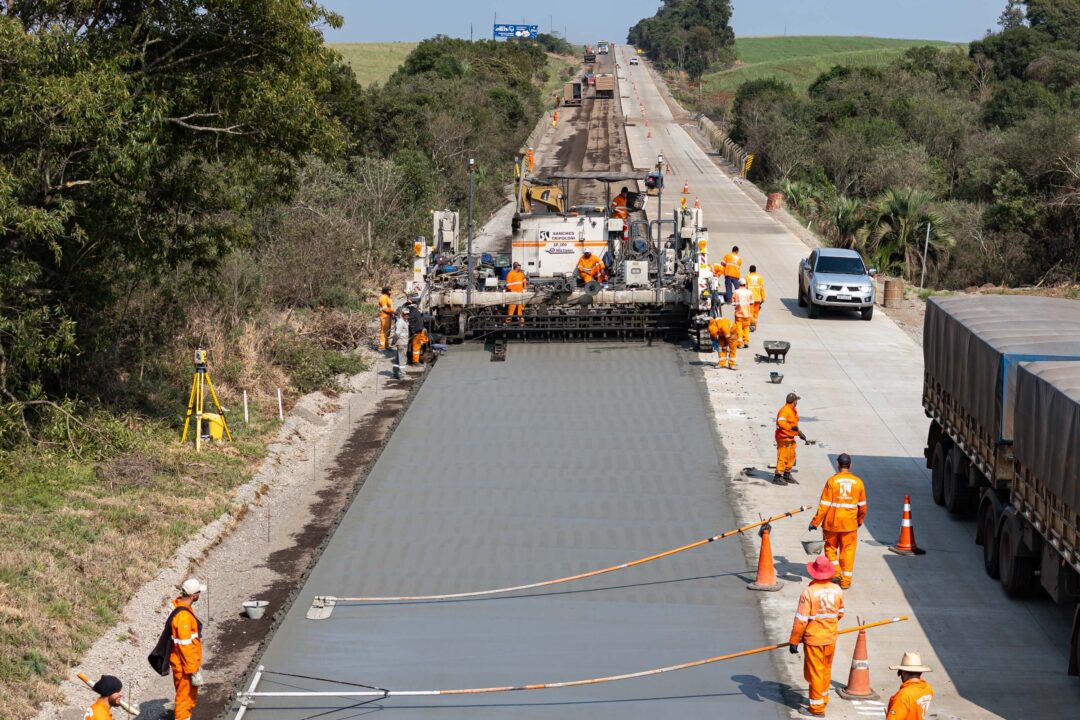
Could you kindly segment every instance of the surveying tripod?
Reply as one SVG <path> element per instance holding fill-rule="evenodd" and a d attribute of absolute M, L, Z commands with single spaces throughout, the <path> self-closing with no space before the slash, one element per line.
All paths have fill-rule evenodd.
<path fill-rule="evenodd" d="M 202 425 L 207 390 L 220 418 L 226 436 L 231 443 L 232 437 L 226 421 L 225 415 L 217 396 L 206 363 L 206 351 L 198 348 L 195 352 L 195 370 L 180 443 L 185 443 L 193 411 L 195 415 L 194 443 L 196 451 L 201 451 Z"/>

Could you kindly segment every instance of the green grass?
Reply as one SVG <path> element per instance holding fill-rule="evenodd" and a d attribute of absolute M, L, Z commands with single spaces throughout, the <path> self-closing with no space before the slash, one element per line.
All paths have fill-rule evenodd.
<path fill-rule="evenodd" d="M 788 37 L 751 37 L 737 39 L 736 46 L 739 61 L 736 67 L 705 75 L 704 86 L 706 94 L 734 93 L 743 82 L 767 78 L 778 78 L 792 84 L 798 91 L 805 91 L 820 74 L 837 65 L 883 67 L 901 56 L 909 48 L 927 45 L 942 48 L 956 48 L 966 53 L 967 45 L 950 42 L 850 36 L 792 36 Z"/>
<path fill-rule="evenodd" d="M 339 52 L 353 69 L 359 83 L 364 86 L 385 82 L 390 76 L 403 62 L 408 55 L 416 46 L 417 42 L 394 42 L 390 43 L 340 43 L 328 44 L 331 48 Z"/>

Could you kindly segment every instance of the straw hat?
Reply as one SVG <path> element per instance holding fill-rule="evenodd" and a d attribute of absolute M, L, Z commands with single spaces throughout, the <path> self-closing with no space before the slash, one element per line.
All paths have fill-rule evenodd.
<path fill-rule="evenodd" d="M 900 664 L 895 666 L 890 666 L 890 670 L 896 670 L 917 673 L 931 672 L 932 670 L 929 666 L 923 665 L 920 654 L 916 652 L 905 652 Z"/>
<path fill-rule="evenodd" d="M 829 580 L 836 574 L 834 565 L 826 556 L 822 555 L 806 565 L 808 572 L 813 579 L 820 580 Z"/>

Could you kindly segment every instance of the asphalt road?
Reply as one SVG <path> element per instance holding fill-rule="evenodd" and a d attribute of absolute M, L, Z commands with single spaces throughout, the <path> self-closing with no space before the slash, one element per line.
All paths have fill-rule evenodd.
<path fill-rule="evenodd" d="M 706 373 L 738 510 L 748 518 L 786 504 L 815 503 L 837 453 L 847 452 L 854 457 L 854 469 L 867 483 L 870 513 L 859 543 L 854 587 L 846 594 L 849 614 L 873 619 L 906 613 L 912 621 L 870 634 L 873 687 L 887 699 L 898 683 L 888 668 L 907 650 L 918 650 L 935 671 L 927 677 L 935 687 L 934 711 L 948 718 L 1055 718 L 1076 716 L 1080 701 L 1080 680 L 1066 676 L 1070 607 L 1057 607 L 1045 598 L 1012 600 L 984 573 L 971 519 L 954 520 L 932 502 L 923 454 L 928 423 L 921 406 L 923 350 L 879 309 L 870 323 L 853 313 L 828 313 L 812 321 L 796 303 L 796 267 L 810 250 L 697 145 L 666 105 L 647 66 L 628 67 L 626 46 L 617 48 L 623 78 L 623 105 L 634 168 L 649 168 L 661 151 L 671 163 L 663 206 L 676 205 L 685 180 L 689 183 L 688 203 L 699 197 L 710 233 L 709 256 L 721 257 L 734 245 L 740 246 L 744 272 L 755 263 L 765 279 L 768 296 L 751 350 L 742 351 L 740 372 L 714 371 Z M 799 485 L 779 488 L 741 474 L 742 467 L 756 467 L 763 476 L 776 457 L 770 428 L 786 393 L 795 390 L 803 397 L 799 407 L 805 432 L 822 444 L 799 450 Z M 772 540 L 782 570 L 805 575 L 800 539 L 807 536 L 806 523 L 779 524 Z M 904 558 L 886 550 L 897 538 L 904 494 L 912 494 L 917 542 L 928 551 L 924 557 Z M 768 627 L 773 634 L 789 627 L 800 583 L 790 583 L 783 591 L 762 599 Z M 766 338 L 792 342 L 787 364 L 777 368 L 754 364 L 753 355 Z M 834 698 L 828 709 L 830 718 L 884 717 L 882 705 L 854 705 Z M 806 693 L 798 661 L 785 659 L 786 668 L 774 689 L 776 697 L 790 690 Z M 843 686 L 854 638 L 840 642 L 832 679 Z M 782 385 L 767 384 L 768 371 L 778 369 L 786 375 Z"/>
<path fill-rule="evenodd" d="M 767 644 L 756 596 L 744 588 L 749 579 L 744 549 L 737 537 L 638 568 L 519 596 L 467 601 L 338 606 L 328 620 L 307 620 L 304 613 L 314 595 L 387 595 L 467 591 L 547 579 L 627 561 L 735 527 L 701 378 L 690 355 L 672 346 L 540 344 L 511 346 L 506 362 L 493 362 L 481 346 L 456 347 L 435 365 L 261 659 L 267 670 L 397 689 L 435 689 L 560 681 L 643 670 Z M 637 680 L 577 688 L 478 696 L 388 699 L 359 707 L 347 699 L 261 700 L 247 713 L 254 720 L 298 720 L 317 716 L 333 720 L 383 713 L 395 718 L 778 718 L 783 707 L 752 697 L 773 673 L 771 657 L 756 657 Z M 344 684 L 267 674 L 259 690 L 343 690 Z"/>

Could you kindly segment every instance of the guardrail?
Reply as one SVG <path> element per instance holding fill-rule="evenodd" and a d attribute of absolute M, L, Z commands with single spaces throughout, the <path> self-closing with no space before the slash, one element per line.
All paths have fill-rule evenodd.
<path fill-rule="evenodd" d="M 699 127 L 709 142 L 713 149 L 739 170 L 740 174 L 745 178 L 747 171 L 747 159 L 751 156 L 748 152 L 729 137 L 726 132 L 718 127 L 713 121 L 703 114 L 699 114 L 696 118 Z"/>

